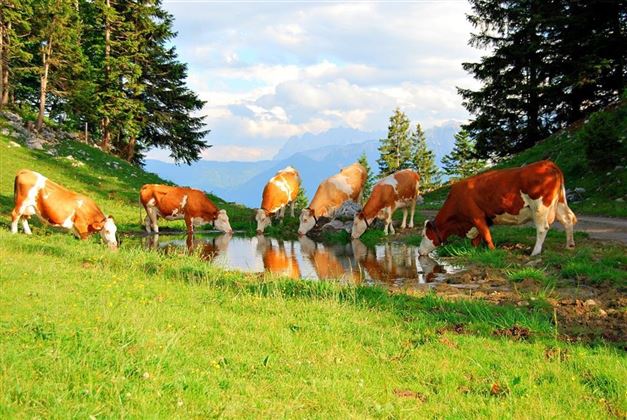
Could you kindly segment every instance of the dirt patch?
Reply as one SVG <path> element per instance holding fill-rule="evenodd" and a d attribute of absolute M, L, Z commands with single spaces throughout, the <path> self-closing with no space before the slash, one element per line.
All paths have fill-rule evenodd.
<path fill-rule="evenodd" d="M 526 328 L 515 325 L 510 328 L 506 329 L 498 329 L 493 332 L 493 335 L 497 336 L 506 337 L 510 338 L 517 341 L 520 340 L 527 340 L 531 335 L 530 329 Z"/>
<path fill-rule="evenodd" d="M 400 398 L 410 398 L 415 399 L 421 402 L 426 402 L 427 400 L 427 396 L 419 392 L 408 390 L 394 389 L 394 395 Z"/>

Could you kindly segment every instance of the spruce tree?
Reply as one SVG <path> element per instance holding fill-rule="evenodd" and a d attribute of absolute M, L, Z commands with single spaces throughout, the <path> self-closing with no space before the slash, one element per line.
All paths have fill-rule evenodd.
<path fill-rule="evenodd" d="M 425 135 L 420 124 L 416 124 L 416 128 L 412 132 L 411 138 L 412 148 L 412 168 L 419 173 L 420 176 L 421 190 L 427 192 L 437 188 L 440 184 L 439 171 L 435 163 L 435 155 L 433 151 L 428 148 Z"/>
<path fill-rule="evenodd" d="M 361 204 L 365 203 L 371 194 L 374 183 L 375 177 L 369 164 L 365 152 L 362 152 L 357 162 L 362 165 L 366 170 L 366 174 L 367 174 L 365 183 L 362 190 L 361 200 Z"/>
<path fill-rule="evenodd" d="M 40 0 L 33 3 L 33 29 L 32 33 L 33 49 L 33 55 L 39 58 L 38 72 L 40 81 L 39 110 L 35 127 L 38 131 L 42 128 L 47 98 L 50 93 L 60 97 L 71 95 L 71 91 L 76 89 L 76 81 L 82 77 L 85 61 L 80 46 L 81 24 L 75 2 L 71 0 Z"/>
<path fill-rule="evenodd" d="M 468 131 L 462 130 L 455 135 L 455 144 L 451 153 L 443 158 L 442 161 L 444 172 L 453 179 L 462 179 L 473 175 L 485 168 L 486 164 L 484 160 L 478 158 L 475 148 L 475 143 L 470 137 Z"/>
<path fill-rule="evenodd" d="M 411 168 L 412 156 L 410 134 L 410 122 L 407 116 L 397 107 L 390 119 L 390 124 L 388 128 L 388 134 L 386 138 L 380 140 L 379 153 L 380 151 L 380 157 L 377 161 L 379 168 L 379 176 L 384 177 L 393 173 L 399 170 Z"/>
<path fill-rule="evenodd" d="M 297 210 L 301 210 L 307 207 L 307 206 L 309 202 L 303 185 L 301 183 L 295 202 L 295 209 Z"/>
<path fill-rule="evenodd" d="M 28 36 L 31 30 L 31 23 L 32 13 L 31 0 L 0 0 L 0 109 L 9 103 L 11 94 L 21 90 L 20 80 L 31 65 L 32 56 L 28 50 Z"/>

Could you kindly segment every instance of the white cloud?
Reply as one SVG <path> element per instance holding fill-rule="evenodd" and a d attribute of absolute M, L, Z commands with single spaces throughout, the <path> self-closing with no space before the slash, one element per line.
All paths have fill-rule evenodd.
<path fill-rule="evenodd" d="M 251 159 L 267 157 L 291 136 L 322 132 L 330 128 L 342 126 L 365 130 L 385 130 L 389 118 L 395 107 L 401 107 L 413 121 L 428 127 L 450 119 L 463 120 L 468 117 L 455 86 L 475 87 L 476 83 L 461 69 L 461 62 L 477 60 L 481 53 L 467 46 L 471 28 L 465 17 L 470 7 L 466 2 L 394 2 L 332 3 L 300 2 L 168 3 L 164 4 L 175 15 L 175 29 L 180 33 L 175 41 L 182 60 L 189 63 L 189 86 L 207 102 L 203 110 L 211 133 L 206 140 L 215 146 L 202 157 L 214 159 Z"/>

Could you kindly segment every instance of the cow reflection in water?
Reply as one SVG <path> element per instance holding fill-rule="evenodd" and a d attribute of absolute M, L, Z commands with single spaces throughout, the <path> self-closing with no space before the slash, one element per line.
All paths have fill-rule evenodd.
<path fill-rule="evenodd" d="M 363 277 L 353 259 L 353 253 L 351 245 L 339 245 L 329 246 L 317 243 L 305 236 L 300 236 L 299 239 L 302 255 L 311 263 L 319 279 L 338 279 L 350 282 L 354 284 L 360 284 Z"/>
<path fill-rule="evenodd" d="M 288 277 L 294 279 L 299 279 L 301 276 L 299 265 L 295 255 L 294 244 L 295 243 L 291 242 L 289 256 L 286 250 L 284 241 L 280 240 L 276 240 L 278 246 L 274 246 L 272 239 L 266 237 L 262 235 L 257 235 L 257 252 L 261 255 L 263 262 L 265 271 Z"/>
<path fill-rule="evenodd" d="M 226 253 L 230 241 L 233 235 L 229 234 L 224 234 L 216 237 L 208 238 L 196 238 L 191 234 L 186 236 L 185 241 L 177 239 L 165 241 L 160 241 L 160 234 L 153 234 L 143 239 L 144 247 L 148 249 L 161 250 L 166 253 L 177 252 L 184 244 L 188 253 L 198 255 L 200 259 L 207 261 L 211 261 L 217 256 Z"/>
<path fill-rule="evenodd" d="M 445 273 L 445 269 L 434 260 L 428 257 L 419 257 L 417 249 L 413 247 L 401 245 L 397 247 L 398 251 L 394 253 L 392 244 L 386 243 L 383 247 L 383 255 L 377 258 L 376 249 L 366 247 L 360 240 L 353 240 L 351 244 L 353 249 L 354 258 L 365 272 L 371 280 L 389 285 L 404 286 L 408 286 L 433 282 L 437 279 L 437 275 L 441 273 Z"/>

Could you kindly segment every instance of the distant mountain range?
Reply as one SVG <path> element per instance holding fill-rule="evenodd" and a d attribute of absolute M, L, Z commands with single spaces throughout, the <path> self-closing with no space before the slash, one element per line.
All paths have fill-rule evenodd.
<path fill-rule="evenodd" d="M 189 186 L 214 193 L 228 201 L 241 203 L 250 207 L 259 207 L 261 194 L 266 182 L 279 170 L 289 165 L 295 167 L 300 173 L 307 196 L 311 199 L 321 181 L 334 174 L 341 168 L 355 162 L 364 151 L 370 165 L 376 172 L 377 164 L 379 140 L 386 133 L 367 132 L 346 128 L 336 128 L 317 135 L 306 134 L 302 136 L 290 138 L 273 159 L 250 162 L 233 161 L 229 162 L 201 160 L 189 166 L 177 165 L 156 160 L 146 160 L 145 169 L 177 184 Z M 439 126 L 425 130 L 428 145 L 436 153 L 436 160 L 439 164 L 442 157 L 452 150 L 454 142 L 454 136 L 459 130 L 459 123 L 451 121 Z"/>

